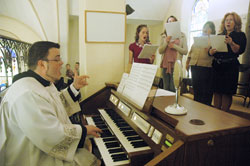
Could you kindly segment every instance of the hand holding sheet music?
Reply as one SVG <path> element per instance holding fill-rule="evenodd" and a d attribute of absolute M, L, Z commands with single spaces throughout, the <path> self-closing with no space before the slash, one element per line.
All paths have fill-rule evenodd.
<path fill-rule="evenodd" d="M 180 38 L 181 35 L 180 24 L 179 22 L 170 22 L 172 23 L 167 23 L 166 22 L 165 27 L 167 34 L 167 36 L 172 36 L 172 38 L 173 40 L 179 38 Z"/>
<path fill-rule="evenodd" d="M 141 52 L 138 57 L 140 59 L 144 58 L 145 59 L 149 59 L 153 56 L 151 55 L 154 55 L 158 47 L 157 45 L 151 45 L 145 44 L 142 51 Z"/>

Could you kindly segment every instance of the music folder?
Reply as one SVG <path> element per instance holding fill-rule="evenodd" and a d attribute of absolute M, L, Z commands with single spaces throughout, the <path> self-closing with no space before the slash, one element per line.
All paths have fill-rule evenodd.
<path fill-rule="evenodd" d="M 140 59 L 149 59 L 153 56 L 151 55 L 155 55 L 155 53 L 158 47 L 158 45 L 151 45 L 145 44 L 141 52 L 138 57 Z"/>
<path fill-rule="evenodd" d="M 174 22 L 166 23 L 165 26 L 166 32 L 168 36 L 172 36 L 171 40 L 173 40 L 181 37 L 181 35 L 180 22 L 176 21 L 178 22 Z"/>
<path fill-rule="evenodd" d="M 204 48 L 209 48 L 209 37 L 207 36 L 199 36 L 201 37 L 196 37 L 192 38 L 194 39 L 194 45 L 195 47 Z"/>
<path fill-rule="evenodd" d="M 223 35 L 210 35 L 211 44 L 212 48 L 214 48 L 219 52 L 228 52 L 227 44 L 225 42 L 225 37 L 227 36 Z"/>

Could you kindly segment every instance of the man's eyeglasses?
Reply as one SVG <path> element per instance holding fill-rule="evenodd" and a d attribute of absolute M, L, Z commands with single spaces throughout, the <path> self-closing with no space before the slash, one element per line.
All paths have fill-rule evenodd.
<path fill-rule="evenodd" d="M 41 59 L 44 61 L 52 61 L 59 62 L 63 60 L 61 58 L 57 58 L 55 59 L 50 60 L 48 59 Z"/>

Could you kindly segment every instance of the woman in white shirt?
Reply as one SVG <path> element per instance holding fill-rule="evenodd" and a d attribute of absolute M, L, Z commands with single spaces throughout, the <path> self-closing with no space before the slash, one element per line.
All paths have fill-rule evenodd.
<path fill-rule="evenodd" d="M 191 66 L 192 80 L 192 84 L 194 92 L 194 100 L 202 103 L 207 105 L 211 105 L 213 95 L 212 86 L 212 63 L 213 57 L 208 55 L 208 49 L 210 48 L 203 48 L 192 45 L 191 49 L 189 53 L 188 58 L 186 62 L 186 69 L 188 70 L 190 65 Z M 215 34 L 215 26 L 213 22 L 209 21 L 204 24 L 203 29 L 203 35 L 206 35 Z"/>

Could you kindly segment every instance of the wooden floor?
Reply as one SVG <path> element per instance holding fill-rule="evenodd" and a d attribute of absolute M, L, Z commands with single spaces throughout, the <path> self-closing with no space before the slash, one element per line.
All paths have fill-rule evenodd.
<path fill-rule="evenodd" d="M 250 114 L 250 105 L 247 109 L 247 107 L 249 100 L 248 98 L 244 107 L 243 104 L 244 101 L 243 98 L 239 97 L 237 97 L 233 96 L 233 102 L 231 108 L 233 110 L 235 110 L 248 113 Z"/>

